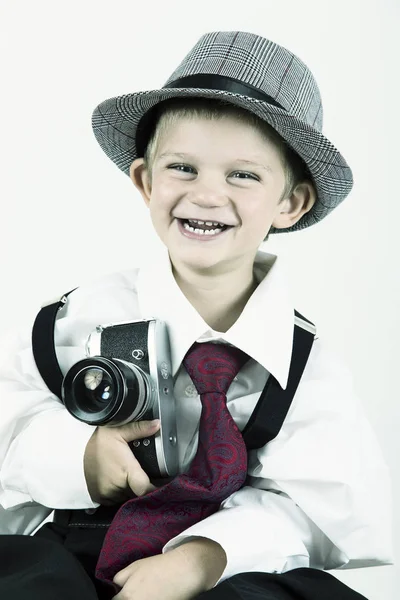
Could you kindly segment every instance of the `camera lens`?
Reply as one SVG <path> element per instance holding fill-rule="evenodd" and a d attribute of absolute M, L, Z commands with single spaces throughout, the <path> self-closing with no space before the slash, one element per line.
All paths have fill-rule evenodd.
<path fill-rule="evenodd" d="M 110 424 L 121 424 L 133 420 L 140 420 L 151 405 L 151 396 L 145 374 L 134 365 L 115 359 L 109 359 L 102 357 L 95 357 L 82 360 L 75 364 L 65 376 L 62 387 L 62 399 L 67 409 L 72 415 L 80 420 L 93 425 Z"/>
<path fill-rule="evenodd" d="M 95 410 L 101 407 L 106 403 L 112 401 L 114 393 L 112 378 L 104 370 L 97 368 L 88 368 L 87 371 L 83 370 L 75 380 L 75 386 L 83 388 L 77 391 L 82 397 L 84 396 L 87 403 L 86 405 L 89 410 L 92 404 Z"/>

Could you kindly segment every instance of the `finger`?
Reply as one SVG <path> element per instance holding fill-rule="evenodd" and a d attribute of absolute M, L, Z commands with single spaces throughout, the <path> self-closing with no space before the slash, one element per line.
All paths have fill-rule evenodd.
<path fill-rule="evenodd" d="M 113 583 L 114 583 L 122 588 L 125 585 L 129 578 L 131 574 L 132 570 L 130 567 L 132 567 L 132 564 L 118 572 L 113 578 Z"/>
<path fill-rule="evenodd" d="M 160 426 L 160 419 L 156 419 L 152 421 L 140 421 L 128 423 L 119 427 L 119 432 L 123 439 L 127 442 L 153 435 L 157 432 Z"/>
<path fill-rule="evenodd" d="M 150 481 L 149 477 L 141 467 L 137 461 L 133 462 L 133 460 L 127 473 L 127 483 L 129 487 L 134 493 L 137 496 L 142 496 L 151 491 L 155 490 L 156 488 Z"/>

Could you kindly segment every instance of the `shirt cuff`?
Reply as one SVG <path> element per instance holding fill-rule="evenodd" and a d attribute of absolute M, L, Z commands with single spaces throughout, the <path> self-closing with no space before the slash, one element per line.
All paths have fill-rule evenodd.
<path fill-rule="evenodd" d="M 84 454 L 86 446 L 95 428 L 72 417 L 66 410 L 62 408 L 37 415 L 21 433 L 13 441 L 6 459 L 3 464 L 0 482 L 1 487 L 0 502 L 4 508 L 11 508 L 25 505 L 32 501 L 53 509 L 68 509 L 93 508 L 100 505 L 93 502 L 89 494 L 84 473 Z"/>
<path fill-rule="evenodd" d="M 309 566 L 309 554 L 300 536 L 295 533 L 292 526 L 275 515 L 252 507 L 239 506 L 230 508 L 223 508 L 213 515 L 196 524 L 169 541 L 163 548 L 164 553 L 196 537 L 204 537 L 219 543 L 226 553 L 227 563 L 225 570 L 216 584 L 239 573 L 255 571 L 279 573 L 296 568 Z"/>

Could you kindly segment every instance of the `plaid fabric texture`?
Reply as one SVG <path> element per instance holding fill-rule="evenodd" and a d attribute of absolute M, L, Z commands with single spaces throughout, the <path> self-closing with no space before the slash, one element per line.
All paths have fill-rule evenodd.
<path fill-rule="evenodd" d="M 166 85 L 187 76 L 203 74 L 224 76 L 254 87 L 273 98 L 282 108 L 277 107 L 265 101 L 255 99 L 245 95 L 211 89 L 187 88 L 166 88 L 129 94 L 105 100 L 93 112 L 92 123 L 94 134 L 104 153 L 127 175 L 131 164 L 137 156 L 136 143 L 136 131 L 141 118 L 158 103 L 174 97 L 198 97 L 224 99 L 253 113 L 273 127 L 305 162 L 313 178 L 317 194 L 317 200 L 313 208 L 289 229 L 272 229 L 271 233 L 300 230 L 324 219 L 352 190 L 353 180 L 351 169 L 339 152 L 322 133 L 323 111 L 319 89 L 313 75 L 304 63 L 292 53 L 275 43 L 252 33 L 230 31 L 204 34 L 167 81 Z"/>

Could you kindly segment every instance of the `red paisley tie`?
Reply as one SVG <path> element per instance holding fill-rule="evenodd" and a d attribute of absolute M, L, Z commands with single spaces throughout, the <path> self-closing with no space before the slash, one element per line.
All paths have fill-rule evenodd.
<path fill-rule="evenodd" d="M 247 472 L 247 450 L 241 434 L 226 406 L 226 393 L 233 379 L 249 357 L 234 346 L 210 343 L 195 343 L 189 350 L 183 362 L 201 398 L 202 405 L 197 452 L 187 472 L 178 475 L 167 484 L 141 497 L 137 497 L 124 503 L 115 516 L 106 535 L 97 565 L 96 574 L 98 579 L 111 582 L 116 573 L 136 560 L 161 553 L 163 546 L 175 536 L 218 510 L 221 502 L 244 485 Z"/>

